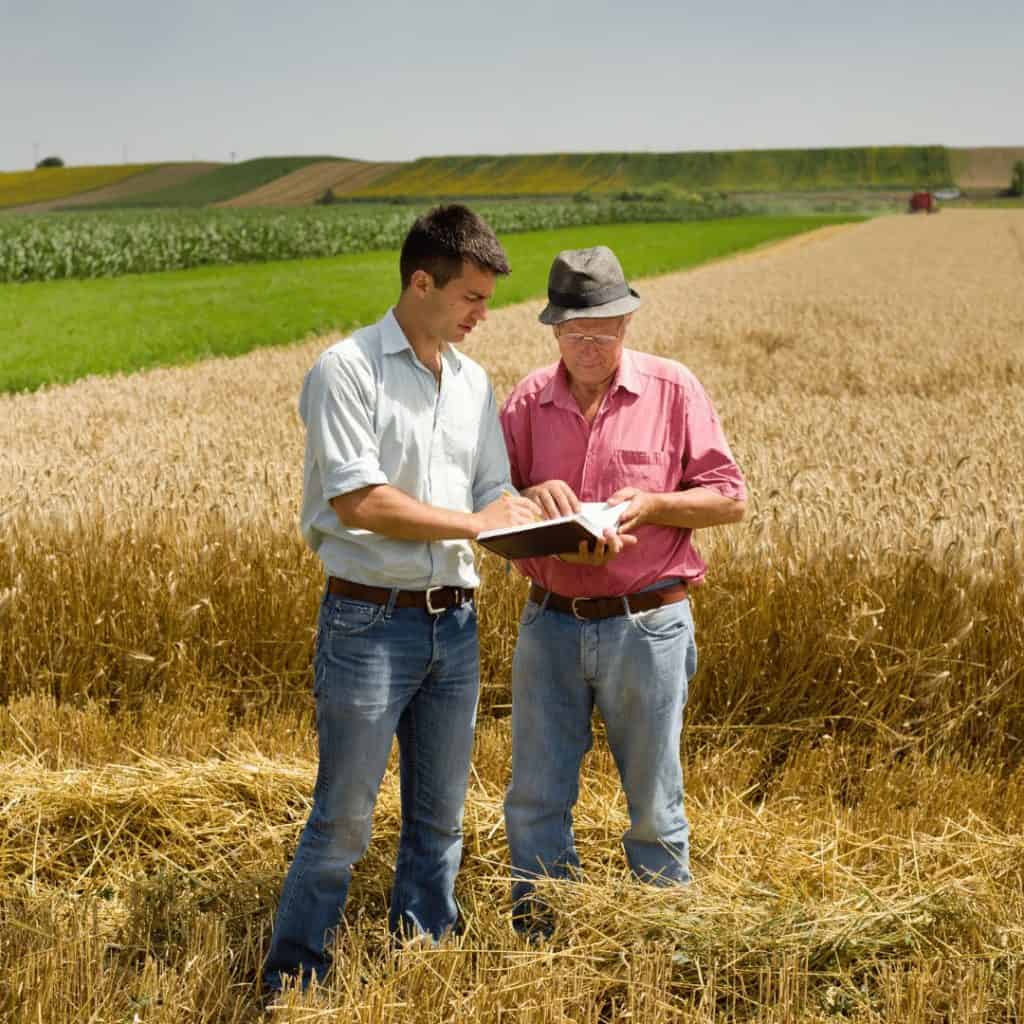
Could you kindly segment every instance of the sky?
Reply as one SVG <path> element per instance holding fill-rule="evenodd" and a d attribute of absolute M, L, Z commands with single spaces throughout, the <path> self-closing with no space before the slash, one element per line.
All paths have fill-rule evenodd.
<path fill-rule="evenodd" d="M 405 160 L 432 155 L 610 151 L 673 151 L 907 144 L 1024 145 L 1024 5 L 1006 0 L 944 6 L 913 0 L 774 4 L 749 0 L 601 3 L 564 0 L 457 3 L 446 0 L 340 0 L 332 4 L 228 0 L 153 2 L 146 0 L 0 0 L 0 170 L 24 170 L 46 155 L 59 155 L 70 165 L 196 160 L 227 161 L 274 155 L 327 155 L 375 160 Z"/>

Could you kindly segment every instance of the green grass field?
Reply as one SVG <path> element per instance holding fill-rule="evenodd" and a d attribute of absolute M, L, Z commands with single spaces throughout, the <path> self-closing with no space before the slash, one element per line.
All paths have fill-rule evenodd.
<path fill-rule="evenodd" d="M 199 207 L 224 201 L 243 194 L 318 161 L 339 158 L 326 156 L 304 156 L 300 157 L 266 157 L 223 166 L 193 180 L 153 192 L 105 204 L 98 204 L 94 209 L 157 207 Z"/>
<path fill-rule="evenodd" d="M 0 333 L 6 339 L 0 357 L 0 391 L 30 390 L 50 383 L 67 383 L 82 376 L 185 363 L 213 355 L 226 356 L 376 320 L 398 297 L 398 253 L 390 250 L 332 258 L 209 268 L 95 280 L 47 282 L 0 286 Z M 549 263 L 558 250 L 602 243 L 612 245 L 632 279 L 685 268 L 820 227 L 857 218 L 820 216 L 816 217 L 748 217 L 698 223 L 604 225 L 510 235 L 503 238 L 514 272 L 498 285 L 494 306 L 501 306 L 544 294 Z"/>

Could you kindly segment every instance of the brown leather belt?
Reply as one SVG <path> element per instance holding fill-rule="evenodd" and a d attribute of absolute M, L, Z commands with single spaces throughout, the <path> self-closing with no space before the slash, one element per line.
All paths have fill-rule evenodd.
<path fill-rule="evenodd" d="M 574 598 L 565 597 L 545 590 L 535 583 L 530 586 L 529 599 L 539 605 L 547 597 L 546 608 L 574 615 L 577 619 L 590 620 L 607 618 L 626 614 L 626 604 L 630 613 L 642 612 L 687 599 L 688 589 L 685 583 L 673 584 L 659 589 L 639 592 L 622 597 Z"/>
<path fill-rule="evenodd" d="M 395 602 L 395 607 L 411 607 L 423 609 L 432 615 L 454 607 L 459 607 L 472 600 L 474 591 L 470 589 L 448 586 L 431 587 L 425 591 L 399 590 Z M 335 577 L 328 577 L 327 589 L 329 593 L 375 604 L 385 604 L 391 599 L 391 588 L 369 586 Z"/>

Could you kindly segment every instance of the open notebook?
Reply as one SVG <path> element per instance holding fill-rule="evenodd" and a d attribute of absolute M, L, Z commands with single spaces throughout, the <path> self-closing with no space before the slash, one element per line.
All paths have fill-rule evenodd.
<path fill-rule="evenodd" d="M 628 503 L 624 502 L 613 506 L 603 502 L 581 502 L 581 511 L 573 515 L 555 518 L 523 526 L 486 531 L 476 538 L 478 544 L 508 559 L 517 559 L 558 554 L 573 554 L 578 552 L 580 542 L 585 540 L 593 542 L 601 538 L 605 529 L 615 529 Z"/>

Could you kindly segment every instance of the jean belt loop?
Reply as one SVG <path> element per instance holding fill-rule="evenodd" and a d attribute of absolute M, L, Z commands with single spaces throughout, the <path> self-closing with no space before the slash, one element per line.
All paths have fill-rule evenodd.
<path fill-rule="evenodd" d="M 622 596 L 621 600 L 623 604 L 624 612 L 627 618 L 631 618 L 633 614 L 630 607 L 629 602 L 628 596 Z"/>
<path fill-rule="evenodd" d="M 540 607 L 540 614 L 543 614 L 546 610 L 546 608 L 552 592 L 545 589 L 543 598 Z"/>
<path fill-rule="evenodd" d="M 391 588 L 385 610 L 385 618 L 389 620 L 392 616 L 400 590 L 398 587 Z"/>

